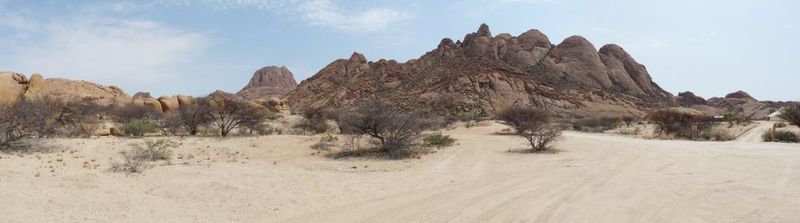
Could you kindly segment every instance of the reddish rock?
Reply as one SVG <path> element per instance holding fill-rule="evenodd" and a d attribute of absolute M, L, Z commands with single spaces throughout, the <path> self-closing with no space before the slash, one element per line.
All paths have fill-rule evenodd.
<path fill-rule="evenodd" d="M 687 92 L 682 92 L 677 95 L 676 99 L 680 105 L 686 107 L 690 107 L 694 105 L 704 105 L 706 104 L 706 100 L 704 98 L 697 96 L 692 92 L 690 91 L 685 91 Z"/>
<path fill-rule="evenodd" d="M 419 58 L 401 64 L 393 60 L 380 60 L 369 63 L 363 55 L 355 53 L 348 59 L 336 60 L 302 83 L 286 96 L 292 108 L 301 109 L 315 107 L 348 108 L 376 98 L 387 100 L 401 109 L 453 114 L 462 111 L 479 111 L 486 114 L 491 114 L 506 107 L 518 105 L 541 106 L 564 111 L 569 114 L 609 115 L 643 115 L 647 109 L 678 105 L 673 96 L 653 83 L 645 68 L 634 60 L 621 48 L 610 45 L 599 52 L 584 38 L 576 36 L 567 39 L 557 46 L 553 46 L 545 35 L 537 30 L 530 30 L 517 37 L 505 33 L 492 37 L 488 26 L 482 24 L 477 32 L 466 35 L 463 42 L 444 38 L 435 49 Z"/>
<path fill-rule="evenodd" d="M 757 100 L 751 96 L 747 93 L 743 91 L 740 90 L 726 95 L 725 98 L 728 99 L 742 99 Z"/>
<path fill-rule="evenodd" d="M 256 71 L 248 84 L 240 91 L 236 95 L 245 99 L 250 100 L 260 99 L 281 98 L 287 93 L 296 88 L 297 84 L 293 76 L 292 72 L 285 67 L 268 66 Z"/>

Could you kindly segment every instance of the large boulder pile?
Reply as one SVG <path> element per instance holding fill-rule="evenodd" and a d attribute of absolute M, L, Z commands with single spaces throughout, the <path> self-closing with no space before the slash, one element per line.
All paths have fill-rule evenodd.
<path fill-rule="evenodd" d="M 391 60 L 368 61 L 364 55 L 354 52 L 349 59 L 336 60 L 299 85 L 296 89 L 287 95 L 291 107 L 298 109 L 313 107 L 347 108 L 374 98 L 382 98 L 405 110 L 433 110 L 438 113 L 453 113 L 463 111 L 474 111 L 490 114 L 510 106 L 523 105 L 547 107 L 578 115 L 644 115 L 648 109 L 678 105 L 673 96 L 655 84 L 646 69 L 620 47 L 612 44 L 602 47 L 599 51 L 585 38 L 573 35 L 556 45 L 538 30 L 530 30 L 516 37 L 505 33 L 493 36 L 487 25 L 482 24 L 477 32 L 465 35 L 463 43 L 446 38 L 439 42 L 438 47 L 419 58 L 403 63 Z"/>

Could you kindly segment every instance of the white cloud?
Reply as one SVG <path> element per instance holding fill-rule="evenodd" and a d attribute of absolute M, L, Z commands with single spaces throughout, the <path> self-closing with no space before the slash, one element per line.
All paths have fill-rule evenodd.
<path fill-rule="evenodd" d="M 35 25 L 43 28 L 33 31 L 25 31 L 21 29 L 16 32 L 26 33 L 34 38 L 0 41 L 11 57 L 4 58 L 3 68 L 26 73 L 43 73 L 47 77 L 61 77 L 117 84 L 129 91 L 147 89 L 150 84 L 178 80 L 181 74 L 174 69 L 175 65 L 186 62 L 203 53 L 209 41 L 203 34 L 178 30 L 159 23 L 147 20 L 131 20 L 102 17 L 75 17 L 68 19 L 59 19 Z"/>
<path fill-rule="evenodd" d="M 385 31 L 395 24 L 413 17 L 408 13 L 394 9 L 386 8 L 372 8 L 361 10 L 349 10 L 338 6 L 329 0 L 310 0 L 306 1 L 290 0 L 163 0 L 162 3 L 173 5 L 200 5 L 212 7 L 216 9 L 229 9 L 245 7 L 265 10 L 269 10 L 273 13 L 300 17 L 301 21 L 313 26 L 329 27 L 342 31 L 356 33 L 367 33 Z"/>
<path fill-rule="evenodd" d="M 360 33 L 383 31 L 387 29 L 392 25 L 403 20 L 410 18 L 410 15 L 396 10 L 384 8 L 375 8 L 357 12 L 346 12 L 332 4 L 330 0 L 316 0 L 306 2 L 298 7 L 298 11 L 304 20 L 313 25 L 328 26 L 344 31 Z"/>

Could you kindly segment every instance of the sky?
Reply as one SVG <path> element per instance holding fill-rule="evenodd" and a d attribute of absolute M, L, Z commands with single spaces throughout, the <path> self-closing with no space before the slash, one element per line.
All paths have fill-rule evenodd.
<path fill-rule="evenodd" d="M 518 35 L 530 29 L 540 29 L 555 44 L 572 35 L 583 35 L 598 48 L 609 43 L 619 44 L 639 62 L 645 65 L 656 83 L 674 94 L 689 90 L 703 97 L 723 96 L 733 91 L 744 90 L 760 100 L 800 100 L 800 73 L 797 69 L 800 29 L 800 0 L 672 0 L 668 1 L 618 0 L 476 0 L 472 1 L 416 0 L 397 1 L 379 0 L 150 0 L 128 1 L 102 0 L 0 0 L 0 70 L 89 81 L 118 86 L 130 94 L 146 90 L 156 95 L 205 95 L 217 89 L 235 93 L 246 84 L 255 70 L 268 65 L 287 66 L 299 81 L 308 78 L 336 59 L 347 58 L 354 52 L 360 52 L 373 61 L 383 58 L 401 61 L 416 58 L 435 48 L 442 38 L 463 39 L 465 34 L 476 31 L 481 23 L 488 23 L 493 34 L 506 33 Z"/>

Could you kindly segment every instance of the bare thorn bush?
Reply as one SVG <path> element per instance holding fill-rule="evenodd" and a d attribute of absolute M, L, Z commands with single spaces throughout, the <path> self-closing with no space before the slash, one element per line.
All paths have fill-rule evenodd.
<path fill-rule="evenodd" d="M 496 118 L 503 121 L 509 125 L 514 129 L 515 134 L 524 138 L 528 141 L 531 147 L 530 152 L 544 152 L 552 150 L 552 145 L 561 135 L 563 128 L 552 121 L 552 115 L 548 112 L 537 108 L 519 107 L 510 107 L 498 113 Z"/>

